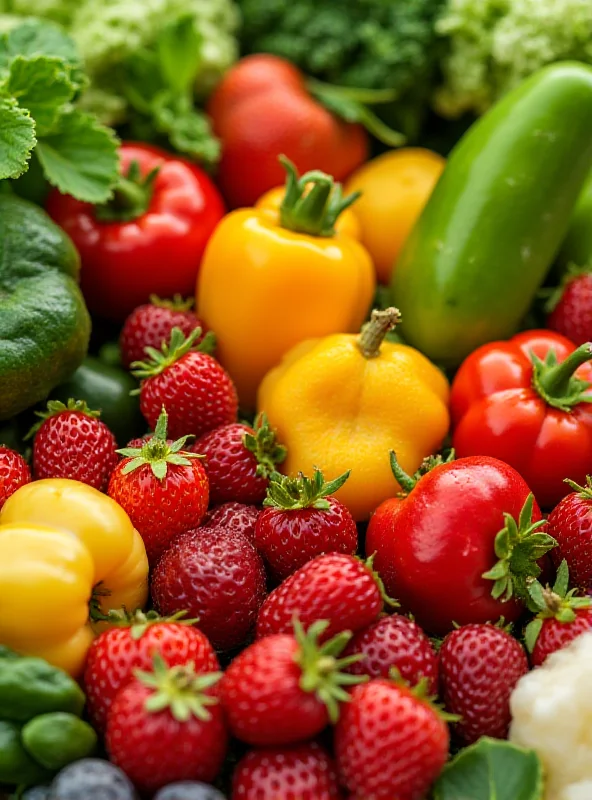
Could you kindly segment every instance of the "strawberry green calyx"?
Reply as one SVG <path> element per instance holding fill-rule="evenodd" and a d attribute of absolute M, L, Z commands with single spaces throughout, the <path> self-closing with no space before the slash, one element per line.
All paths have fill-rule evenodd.
<path fill-rule="evenodd" d="M 584 402 L 592 402 L 591 383 L 575 376 L 576 370 L 584 364 L 592 360 L 592 343 L 588 342 L 580 346 L 563 361 L 559 363 L 554 349 L 549 350 L 544 361 L 531 352 L 531 358 L 533 365 L 533 386 L 544 401 L 551 406 L 565 412 L 569 412 L 578 404 Z"/>
<path fill-rule="evenodd" d="M 34 411 L 39 420 L 30 429 L 24 438 L 26 440 L 31 439 L 47 419 L 69 411 L 82 414 L 91 418 L 100 419 L 100 411 L 90 409 L 85 401 L 69 398 L 66 404 L 60 401 L 54 400 L 48 401 L 46 411 Z"/>
<path fill-rule="evenodd" d="M 277 465 L 285 460 L 287 453 L 286 447 L 277 443 L 275 431 L 270 426 L 266 414 L 262 413 L 257 416 L 253 427 L 254 433 L 246 433 L 243 438 L 243 443 L 246 449 L 254 455 L 258 463 L 256 473 L 258 477 L 269 478 L 276 470 Z"/>
<path fill-rule="evenodd" d="M 190 466 L 192 458 L 203 458 L 202 455 L 186 451 L 183 449 L 191 435 L 183 436 L 170 445 L 167 441 L 167 428 L 168 416 L 164 406 L 155 427 L 154 435 L 146 440 L 141 448 L 123 448 L 116 451 L 121 455 L 131 460 L 123 467 L 122 474 L 127 474 L 147 464 L 151 467 L 152 472 L 157 479 L 162 480 L 166 477 L 168 465 Z"/>
<path fill-rule="evenodd" d="M 161 308 L 165 308 L 173 311 L 184 312 L 189 311 L 193 308 L 194 302 L 194 298 L 183 298 L 183 296 L 179 294 L 175 294 L 172 298 L 162 298 L 152 293 L 149 298 L 151 305 Z"/>
<path fill-rule="evenodd" d="M 312 478 L 305 477 L 301 472 L 295 479 L 273 472 L 271 475 L 264 506 L 287 510 L 295 510 L 309 508 L 313 508 L 321 510 L 328 510 L 331 506 L 326 498 L 338 491 L 344 484 L 350 475 L 350 470 L 332 481 L 325 482 L 322 472 L 315 468 Z"/>
<path fill-rule="evenodd" d="M 294 164 L 282 154 L 279 159 L 287 174 L 285 193 L 280 209 L 280 224 L 285 229 L 314 236 L 331 237 L 335 232 L 335 224 L 340 214 L 360 197 L 360 191 L 343 198 L 341 184 L 335 182 L 332 177 L 318 170 L 308 172 L 300 177 Z"/>
<path fill-rule="evenodd" d="M 306 632 L 296 617 L 293 622 L 295 637 L 299 645 L 299 650 L 294 659 L 303 672 L 300 681 L 300 688 L 307 693 L 312 693 L 326 705 L 330 721 L 335 724 L 339 717 L 339 703 L 350 701 L 350 694 L 342 687 L 355 685 L 369 680 L 369 676 L 358 676 L 345 673 L 341 671 L 364 658 L 363 653 L 342 658 L 338 658 L 352 637 L 352 633 L 348 631 L 341 632 L 327 642 L 320 644 L 318 639 L 330 624 L 326 619 L 313 623 Z"/>
<path fill-rule="evenodd" d="M 410 690 L 413 696 L 431 708 L 444 722 L 451 723 L 455 723 L 461 720 L 460 716 L 447 712 L 444 707 L 437 703 L 437 697 L 429 693 L 429 681 L 426 677 L 422 676 L 416 685 L 412 686 L 408 681 L 403 678 L 397 667 L 393 666 L 389 670 L 389 679 L 397 685 L 402 686 Z"/>
<path fill-rule="evenodd" d="M 135 670 L 134 675 L 141 682 L 155 691 L 145 702 L 145 710 L 149 713 L 157 713 L 168 708 L 177 722 L 186 722 L 193 716 L 202 721 L 207 721 L 212 717 L 207 707 L 218 704 L 219 698 L 205 693 L 223 677 L 221 671 L 196 675 L 193 662 L 169 668 L 159 653 L 153 656 L 153 672 Z"/>
<path fill-rule="evenodd" d="M 529 609 L 538 615 L 527 625 L 524 634 L 525 641 L 528 651 L 532 653 L 544 623 L 545 619 L 554 619 L 561 623 L 570 623 L 575 621 L 578 609 L 590 608 L 592 604 L 592 598 L 585 596 L 576 596 L 577 589 L 569 589 L 569 569 L 567 563 L 564 559 L 558 568 L 556 580 L 552 588 L 542 586 L 538 580 L 532 581 L 528 588 L 529 598 Z"/>
<path fill-rule="evenodd" d="M 378 572 L 374 570 L 373 563 L 377 552 L 375 552 L 365 560 L 356 556 L 357 560 L 361 561 L 371 573 L 379 590 L 383 603 L 392 608 L 399 608 L 400 604 L 398 601 L 390 597 L 387 593 L 382 579 Z"/>
<path fill-rule="evenodd" d="M 180 329 L 176 327 L 172 330 L 169 343 L 164 342 L 160 351 L 146 346 L 145 351 L 148 357 L 147 361 L 136 361 L 131 364 L 131 371 L 134 376 L 143 380 L 160 374 L 166 369 L 171 366 L 190 351 L 211 353 L 215 346 L 215 335 L 210 331 L 198 345 L 194 344 L 202 332 L 201 328 L 196 328 L 186 338 Z"/>
<path fill-rule="evenodd" d="M 584 487 L 569 479 L 565 479 L 564 482 L 569 485 L 571 489 L 579 495 L 583 499 L 592 500 L 592 477 L 588 475 L 586 478 L 586 486 Z"/>
<path fill-rule="evenodd" d="M 413 490 L 421 478 L 438 466 L 450 463 L 455 460 L 455 453 L 452 448 L 446 457 L 439 454 L 435 456 L 432 455 L 425 458 L 422 462 L 418 470 L 411 476 L 399 465 L 395 451 L 391 450 L 389 454 L 391 470 L 395 479 L 399 484 L 401 491 L 398 496 L 405 497 Z"/>
<path fill-rule="evenodd" d="M 518 524 L 510 514 L 504 514 L 505 526 L 495 537 L 495 553 L 499 560 L 492 569 L 484 573 L 481 577 L 494 581 L 492 596 L 502 602 L 506 602 L 515 597 L 527 602 L 529 597 L 528 586 L 533 578 L 537 578 L 542 573 L 537 561 L 557 545 L 556 539 L 545 533 L 537 532 L 540 527 L 546 524 L 545 519 L 533 524 L 532 519 L 534 497 L 532 492 L 527 498 L 519 516 Z"/>
<path fill-rule="evenodd" d="M 373 309 L 370 320 L 363 326 L 357 341 L 358 346 L 365 359 L 377 358 L 380 354 L 381 346 L 387 334 L 397 326 L 401 321 L 401 315 L 399 310 L 393 306 L 384 310 Z"/>
<path fill-rule="evenodd" d="M 126 612 L 126 609 L 120 610 L 110 610 L 108 614 L 108 620 L 111 625 L 118 627 L 125 627 L 130 629 L 130 635 L 133 640 L 140 640 L 151 626 L 158 624 L 174 624 L 191 626 L 198 622 L 198 618 L 190 619 L 184 619 L 187 613 L 183 610 L 167 617 L 160 616 L 156 611 L 152 610 L 145 612 L 139 609 L 131 613 Z"/>

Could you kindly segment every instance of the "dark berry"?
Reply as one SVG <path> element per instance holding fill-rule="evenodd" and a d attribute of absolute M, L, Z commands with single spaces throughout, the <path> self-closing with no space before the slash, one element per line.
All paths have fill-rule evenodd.
<path fill-rule="evenodd" d="M 96 759 L 83 759 L 67 766 L 56 776 L 50 788 L 49 800 L 95 800 L 139 800 L 132 784 L 122 770 L 107 761 Z"/>

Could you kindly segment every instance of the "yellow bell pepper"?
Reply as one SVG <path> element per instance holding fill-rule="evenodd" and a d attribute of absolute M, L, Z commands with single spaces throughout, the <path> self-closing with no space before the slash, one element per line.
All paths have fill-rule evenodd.
<path fill-rule="evenodd" d="M 39 656 L 77 677 L 82 671 L 87 651 L 98 628 L 93 620 L 100 620 L 110 610 L 125 607 L 130 611 L 145 606 L 148 594 L 148 563 L 143 542 L 124 510 L 113 500 L 90 486 L 68 479 L 47 479 L 24 485 L 8 499 L 0 512 L 0 643 L 26 655 Z"/>
<path fill-rule="evenodd" d="M 236 384 L 242 408 L 254 410 L 260 381 L 291 347 L 305 339 L 340 331 L 357 331 L 368 311 L 375 289 L 374 273 L 369 255 L 358 241 L 335 231 L 336 219 L 357 197 L 342 198 L 340 186 L 324 173 L 310 172 L 299 179 L 291 162 L 284 161 L 288 174 L 286 193 L 278 216 L 266 209 L 244 209 L 232 212 L 222 220 L 209 241 L 200 270 L 197 288 L 197 312 L 206 325 L 215 332 L 217 339 L 217 356 Z"/>
<path fill-rule="evenodd" d="M 287 456 L 281 467 L 287 475 L 308 474 L 318 467 L 330 481 L 351 468 L 351 476 L 335 496 L 348 507 L 357 522 L 366 520 L 379 504 L 400 490 L 390 468 L 389 451 L 394 450 L 403 469 L 412 475 L 425 458 L 439 449 L 449 429 L 449 385 L 443 373 L 418 351 L 408 346 L 383 340 L 385 335 L 399 320 L 399 312 L 394 308 L 383 312 L 374 311 L 370 322 L 359 336 L 340 334 L 302 343 L 289 352 L 280 364 L 265 377 L 259 391 L 259 409 L 267 414 L 269 422 L 287 448 Z"/>

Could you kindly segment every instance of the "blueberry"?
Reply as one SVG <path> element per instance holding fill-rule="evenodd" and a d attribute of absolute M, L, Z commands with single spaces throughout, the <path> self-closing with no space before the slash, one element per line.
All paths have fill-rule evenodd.
<path fill-rule="evenodd" d="M 50 794 L 50 788 L 38 786 L 27 790 L 22 796 L 22 800 L 49 800 Z"/>
<path fill-rule="evenodd" d="M 49 800 L 104 800 L 138 800 L 133 786 L 123 771 L 109 762 L 98 759 L 88 758 L 73 763 L 63 769 L 56 777 L 51 786 Z"/>
<path fill-rule="evenodd" d="M 154 796 L 154 800 L 225 800 L 225 796 L 212 786 L 200 782 L 186 781 L 181 781 L 170 785 L 162 789 Z"/>

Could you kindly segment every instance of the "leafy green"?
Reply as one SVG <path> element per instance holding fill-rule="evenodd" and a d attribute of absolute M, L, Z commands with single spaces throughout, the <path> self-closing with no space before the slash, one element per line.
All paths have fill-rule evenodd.
<path fill-rule="evenodd" d="M 0 179 L 7 178 L 17 178 L 26 171 L 28 159 L 36 143 L 35 130 L 35 125 L 28 112 L 20 108 L 16 100 L 9 98 L 0 98 Z"/>
<path fill-rule="evenodd" d="M 8 91 L 21 107 L 28 110 L 35 123 L 36 133 L 41 136 L 49 132 L 57 123 L 63 108 L 71 99 L 75 88 L 66 70 L 62 59 L 43 56 L 29 57 L 17 56 L 12 60 L 6 86 Z"/>

